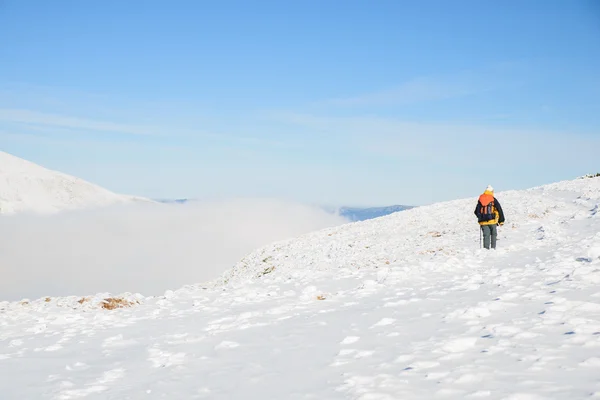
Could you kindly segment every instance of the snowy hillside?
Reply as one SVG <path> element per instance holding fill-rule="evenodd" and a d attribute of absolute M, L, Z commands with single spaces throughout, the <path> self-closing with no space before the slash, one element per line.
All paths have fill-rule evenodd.
<path fill-rule="evenodd" d="M 247 256 L 220 279 L 210 284 L 188 286 L 153 298 L 130 294 L 109 299 L 109 293 L 81 298 L 52 298 L 0 304 L 0 391 L 3 399 L 349 399 L 372 400 L 411 399 L 577 399 L 600 397 L 600 221 L 600 178 L 569 181 L 524 191 L 497 193 L 507 216 L 496 251 L 479 250 L 479 231 L 473 211 L 477 197 L 417 208 L 377 219 L 327 229 L 268 246 Z"/>
<path fill-rule="evenodd" d="M 64 210 L 93 207 L 97 207 L 130 202 L 143 199 L 127 196 L 119 195 L 80 179 L 56 171 L 52 171 L 30 162 L 0 151 L 0 214 L 9 214 L 19 212 L 49 213 Z"/>

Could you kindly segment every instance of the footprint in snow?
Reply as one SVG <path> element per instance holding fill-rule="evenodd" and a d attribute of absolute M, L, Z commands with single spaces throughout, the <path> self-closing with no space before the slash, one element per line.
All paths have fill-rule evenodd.
<path fill-rule="evenodd" d="M 535 394 L 525 393 L 517 393 L 510 395 L 507 397 L 502 398 L 502 400 L 549 400 L 549 398 L 540 396 Z"/>
<path fill-rule="evenodd" d="M 440 365 L 440 363 L 435 361 L 419 361 L 417 362 L 411 363 L 410 367 L 412 367 L 412 369 L 418 369 L 418 370 L 434 368 Z"/>
<path fill-rule="evenodd" d="M 450 340 L 443 345 L 441 349 L 446 352 L 451 353 L 461 353 L 470 349 L 475 346 L 478 337 L 466 337 L 464 338 L 459 338 Z"/>
<path fill-rule="evenodd" d="M 374 353 L 374 351 L 360 351 L 353 357 L 357 359 L 371 357 Z"/>
<path fill-rule="evenodd" d="M 478 391 L 471 394 L 466 397 L 470 398 L 485 398 L 491 396 L 491 391 L 483 390 L 482 391 Z"/>
<path fill-rule="evenodd" d="M 354 336 L 348 336 L 340 343 L 343 345 L 345 345 L 355 343 L 359 340 L 360 340 L 360 337 Z"/>
<path fill-rule="evenodd" d="M 211 390 L 208 388 L 204 387 L 197 390 L 197 395 L 201 397 L 205 397 L 210 395 L 211 394 Z"/>
<path fill-rule="evenodd" d="M 256 312 L 244 312 L 240 314 L 239 314 L 237 318 L 238 320 L 243 321 L 254 318 L 255 317 L 260 316 L 260 313 Z"/>
<path fill-rule="evenodd" d="M 84 370 L 88 369 L 90 367 L 86 364 L 81 362 L 77 362 L 71 365 L 67 365 L 65 368 L 67 371 Z"/>
<path fill-rule="evenodd" d="M 387 326 L 393 324 L 396 320 L 392 318 L 384 318 L 372 326 L 372 328 L 377 327 L 383 326 Z"/>
<path fill-rule="evenodd" d="M 56 344 L 51 346 L 50 346 L 45 349 L 44 351 L 48 352 L 52 352 L 57 351 L 63 348 L 60 344 Z"/>
<path fill-rule="evenodd" d="M 116 348 L 125 347 L 139 343 L 135 340 L 131 339 L 124 339 L 123 333 L 118 335 L 106 338 L 103 342 L 102 345 L 103 348 Z"/>
<path fill-rule="evenodd" d="M 579 364 L 581 366 L 585 367 L 600 368 L 600 358 L 596 357 L 592 357 Z"/>
<path fill-rule="evenodd" d="M 350 362 L 350 360 L 346 360 L 342 359 L 343 360 L 337 360 L 331 363 L 330 366 L 333 367 L 337 367 L 349 364 Z"/>
<path fill-rule="evenodd" d="M 472 384 L 482 382 L 487 376 L 483 374 L 474 374 L 466 373 L 468 374 L 464 374 L 457 378 L 454 382 L 456 384 Z"/>
<path fill-rule="evenodd" d="M 396 358 L 394 362 L 397 363 L 404 363 L 412 361 L 415 357 L 413 355 L 407 354 L 405 355 L 401 355 Z"/>
<path fill-rule="evenodd" d="M 437 391 L 436 390 L 435 394 L 440 397 L 455 398 L 463 398 L 465 394 L 465 392 L 461 390 L 455 389 L 441 389 Z"/>
<path fill-rule="evenodd" d="M 392 307 L 393 308 L 403 305 L 405 305 L 409 303 L 409 301 L 407 300 L 398 300 L 400 301 L 391 302 L 393 301 L 387 302 L 385 303 L 383 307 L 388 308 Z"/>
<path fill-rule="evenodd" d="M 84 397 L 89 395 L 103 392 L 109 389 L 109 387 L 105 385 L 121 379 L 125 376 L 125 370 L 121 368 L 110 370 L 103 373 L 103 376 L 85 385 L 85 388 L 81 389 L 72 389 L 76 385 L 69 381 L 63 381 L 59 384 L 59 388 L 62 390 L 56 399 L 65 400 Z"/>
<path fill-rule="evenodd" d="M 496 336 L 507 337 L 512 337 L 522 332 L 523 331 L 519 328 L 515 326 L 503 325 L 502 325 L 492 328 L 492 329 Z"/>
<path fill-rule="evenodd" d="M 216 346 L 215 345 L 215 350 L 226 349 L 231 349 L 236 348 L 240 346 L 239 343 L 230 341 L 222 341 L 221 343 Z"/>
<path fill-rule="evenodd" d="M 116 368 L 118 369 L 115 369 L 104 372 L 103 376 L 96 381 L 97 382 L 95 383 L 102 384 L 110 383 L 123 378 L 125 375 L 125 369 L 121 368 Z"/>
<path fill-rule="evenodd" d="M 179 365 L 183 364 L 185 360 L 186 354 L 181 352 L 179 353 L 172 353 L 155 348 L 148 349 L 149 355 L 148 361 L 152 363 L 155 368 L 161 368 Z"/>
<path fill-rule="evenodd" d="M 47 325 L 45 324 L 40 324 L 26 330 L 26 332 L 31 333 L 38 334 L 46 331 L 47 329 Z"/>

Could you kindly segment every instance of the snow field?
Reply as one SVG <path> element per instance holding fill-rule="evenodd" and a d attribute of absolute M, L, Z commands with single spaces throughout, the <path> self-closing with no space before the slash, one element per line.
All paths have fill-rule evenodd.
<path fill-rule="evenodd" d="M 600 197 L 600 178 L 557 183 L 546 187 L 497 194 L 508 216 L 495 252 L 480 250 L 473 199 L 455 201 L 406 211 L 383 218 L 331 228 L 268 246 L 245 257 L 235 268 L 214 282 L 187 286 L 154 298 L 132 293 L 121 295 L 135 305 L 108 311 L 98 306 L 109 294 L 98 294 L 81 302 L 79 298 L 53 298 L 0 304 L 0 363 L 5 378 L 0 383 L 0 391 L 5 399 L 140 399 L 186 398 L 229 399 L 349 399 L 372 400 L 400 399 L 574 399 L 600 397 L 600 223 L 595 213 Z"/>

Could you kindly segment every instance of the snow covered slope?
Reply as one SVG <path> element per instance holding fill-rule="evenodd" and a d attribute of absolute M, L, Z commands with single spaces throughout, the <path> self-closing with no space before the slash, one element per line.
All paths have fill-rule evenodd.
<path fill-rule="evenodd" d="M 116 301 L 103 302 L 109 293 L 83 298 L 52 298 L 0 304 L 0 391 L 3 399 L 349 399 L 372 400 L 409 399 L 577 399 L 600 397 L 600 219 L 600 178 L 563 182 L 530 190 L 498 193 L 508 220 L 501 230 L 498 251 L 479 250 L 479 230 L 473 212 L 477 197 L 413 209 L 374 220 L 344 225 L 268 246 L 246 257 L 216 283 L 188 286 L 153 298 L 130 294 L 121 295 L 128 307 L 110 310 Z"/>
<path fill-rule="evenodd" d="M 119 195 L 80 179 L 56 171 L 52 171 L 30 162 L 0 151 L 0 214 L 7 214 L 22 212 L 50 213 L 65 210 L 92 207 L 97 207 L 136 201 L 141 199 L 130 196 Z"/>

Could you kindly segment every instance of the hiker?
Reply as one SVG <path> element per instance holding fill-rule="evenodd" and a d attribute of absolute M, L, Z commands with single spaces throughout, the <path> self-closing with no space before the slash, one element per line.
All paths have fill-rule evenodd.
<path fill-rule="evenodd" d="M 486 249 L 490 249 L 490 243 L 492 249 L 496 249 L 497 229 L 497 225 L 501 226 L 504 224 L 505 220 L 504 214 L 500 204 L 494 196 L 494 190 L 492 186 L 488 185 L 485 191 L 479 198 L 475 212 L 480 226 L 483 233 L 483 244 Z"/>

